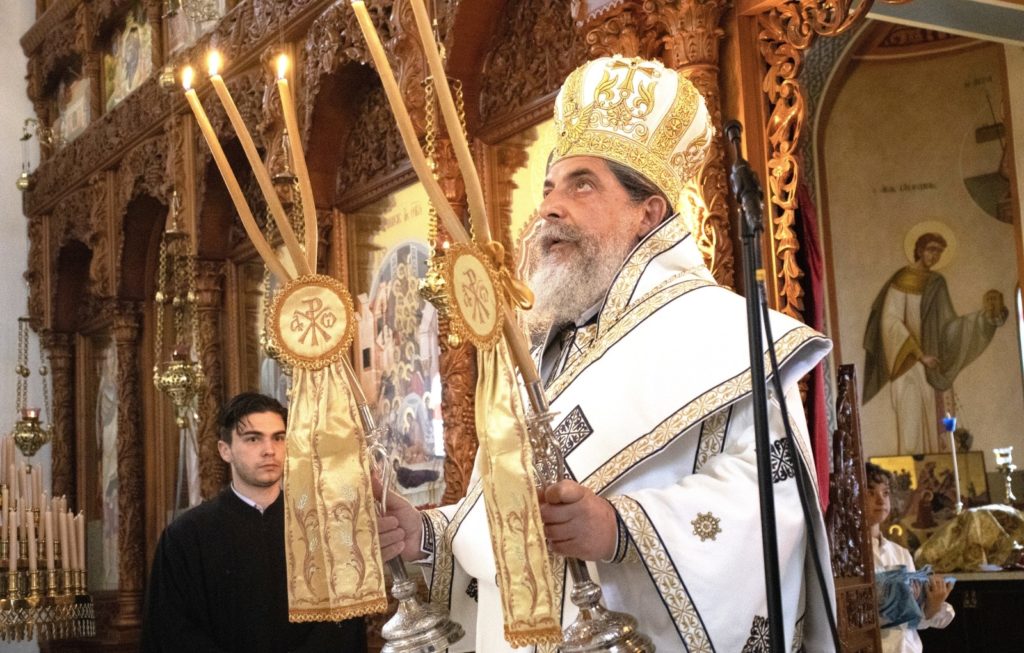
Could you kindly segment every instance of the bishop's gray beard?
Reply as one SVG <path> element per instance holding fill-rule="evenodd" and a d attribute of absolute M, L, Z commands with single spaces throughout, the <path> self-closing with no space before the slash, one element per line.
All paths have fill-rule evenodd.
<path fill-rule="evenodd" d="M 552 327 L 575 322 L 585 312 L 604 298 L 624 261 L 635 245 L 635 240 L 629 232 L 609 234 L 600 240 L 581 233 L 577 228 L 560 223 L 550 223 L 542 232 L 535 245 L 535 263 L 528 282 L 535 295 L 533 308 L 525 313 L 525 323 L 530 334 L 535 337 L 542 336 Z M 565 260 L 558 260 L 549 250 L 554 239 L 575 243 Z"/>

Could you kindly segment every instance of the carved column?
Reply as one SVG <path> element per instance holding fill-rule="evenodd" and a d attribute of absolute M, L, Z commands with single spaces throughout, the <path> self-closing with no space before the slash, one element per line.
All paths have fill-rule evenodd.
<path fill-rule="evenodd" d="M 142 401 L 139 373 L 139 360 L 141 316 L 138 306 L 130 302 L 120 302 L 114 310 L 112 332 L 117 354 L 117 385 L 118 399 L 117 422 L 117 473 L 119 482 L 118 503 L 118 526 L 119 570 L 118 609 L 113 625 L 121 630 L 141 626 L 142 595 L 145 577 L 144 482 L 144 458 L 140 410 Z"/>
<path fill-rule="evenodd" d="M 454 345 L 449 341 L 450 323 L 442 310 L 438 314 L 440 355 L 439 361 L 442 384 L 442 415 L 444 426 L 445 472 L 445 490 L 441 504 L 452 503 L 465 495 L 478 446 L 475 421 L 476 349 L 471 343 L 463 342 Z M 446 196 L 458 215 L 465 215 L 465 188 L 450 140 L 438 137 L 436 150 L 437 176 Z M 438 248 L 450 237 L 439 223 L 437 242 L 433 245 Z"/>
<path fill-rule="evenodd" d="M 516 270 L 518 263 L 516 245 L 511 232 L 512 212 L 512 194 L 517 187 L 513 179 L 514 173 L 527 165 L 528 159 L 527 147 L 529 143 L 525 135 L 521 134 L 514 138 L 505 140 L 499 145 L 487 147 L 483 180 L 484 186 L 489 192 L 487 199 L 488 212 L 493 238 L 504 245 L 506 257 L 505 263 L 510 270 Z"/>
<path fill-rule="evenodd" d="M 145 7 L 147 24 L 150 26 L 151 40 L 151 52 L 153 71 L 159 71 L 163 64 L 164 59 L 163 54 L 163 31 L 162 27 L 164 10 L 164 4 L 163 0 L 148 0 Z"/>
<path fill-rule="evenodd" d="M 787 0 L 757 15 L 757 38 L 760 55 L 767 67 L 761 85 L 767 101 L 769 114 L 763 121 L 764 129 L 763 140 L 768 146 L 765 180 L 767 196 L 765 222 L 774 255 L 770 264 L 775 276 L 776 309 L 803 321 L 803 289 L 800 283 L 803 273 L 797 260 L 800 244 L 795 230 L 798 186 L 800 182 L 800 169 L 797 153 L 801 150 L 800 141 L 807 118 L 803 88 L 798 79 L 805 52 L 817 36 L 835 36 L 847 30 L 858 22 L 872 5 L 872 1 L 862 1 L 850 14 L 851 0 Z M 752 130 L 747 141 L 756 137 Z"/>
<path fill-rule="evenodd" d="M 49 355 L 50 378 L 52 394 L 51 418 L 52 424 L 51 456 L 52 496 L 66 495 L 70 505 L 77 505 L 75 480 L 76 458 L 74 432 L 74 357 L 72 336 L 65 333 L 47 332 L 42 335 L 42 342 Z"/>
<path fill-rule="evenodd" d="M 698 245 L 708 261 L 710 269 L 719 283 L 731 287 L 734 283 L 734 263 L 733 242 L 729 228 L 728 194 L 720 92 L 719 57 L 720 44 L 725 32 L 720 26 L 722 15 L 730 4 L 729 0 L 646 0 L 644 9 L 652 13 L 647 23 L 659 33 L 668 34 L 663 40 L 666 49 L 663 55 L 666 65 L 676 69 L 694 84 L 704 97 L 717 134 L 709 150 L 706 165 L 687 193 L 695 210 L 696 224 L 691 225 Z"/>
<path fill-rule="evenodd" d="M 199 425 L 197 435 L 201 495 L 206 499 L 213 497 L 223 488 L 228 479 L 227 469 L 217 450 L 218 432 L 216 418 L 224 399 L 224 371 L 222 352 L 223 347 L 221 322 L 224 264 L 219 261 L 198 261 L 196 274 L 198 325 L 198 358 L 203 367 L 205 382 L 199 398 Z"/>

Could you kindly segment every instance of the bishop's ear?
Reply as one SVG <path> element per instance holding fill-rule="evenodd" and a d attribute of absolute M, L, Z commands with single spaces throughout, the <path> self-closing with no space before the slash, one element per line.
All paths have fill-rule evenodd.
<path fill-rule="evenodd" d="M 642 215 L 638 228 L 637 236 L 640 240 L 662 223 L 668 213 L 668 204 L 664 196 L 659 194 L 647 197 L 641 204 Z"/>

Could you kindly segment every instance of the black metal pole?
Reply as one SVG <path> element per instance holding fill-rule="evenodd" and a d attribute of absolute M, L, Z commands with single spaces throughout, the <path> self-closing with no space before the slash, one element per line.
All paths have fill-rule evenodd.
<path fill-rule="evenodd" d="M 740 205 L 741 235 L 744 258 L 744 281 L 747 307 L 750 366 L 761 521 L 761 529 L 769 630 L 770 652 L 782 653 L 786 651 L 773 488 L 771 467 L 763 345 L 763 327 L 761 307 L 765 273 L 761 264 L 761 234 L 763 230 L 763 216 L 762 190 L 750 165 L 741 155 L 740 138 L 742 127 L 737 121 L 730 121 L 725 127 L 725 133 L 734 150 L 734 160 L 730 176 L 732 190 Z"/>

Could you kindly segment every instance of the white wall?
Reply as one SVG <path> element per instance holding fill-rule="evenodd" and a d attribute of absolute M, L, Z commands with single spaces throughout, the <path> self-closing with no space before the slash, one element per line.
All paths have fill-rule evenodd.
<path fill-rule="evenodd" d="M 0 244 L 0 305 L 3 309 L 0 319 L 0 433 L 7 434 L 14 425 L 16 378 L 13 371 L 17 363 L 17 316 L 27 315 L 27 290 L 23 275 L 27 265 L 27 223 L 22 210 L 22 195 L 14 186 L 21 169 L 22 149 L 20 139 L 24 119 L 34 115 L 27 93 L 26 76 L 27 62 L 18 40 L 31 27 L 35 17 L 35 1 L 21 0 L 17 2 L 4 2 L 4 17 L 0 24 L 0 106 Z M 30 341 L 29 363 L 32 371 L 29 401 L 40 404 L 38 340 L 33 335 Z M 21 643 L 4 642 L 1 647 L 5 653 L 26 653 L 39 651 L 35 642 Z M 49 446 L 45 446 L 35 457 L 35 462 L 43 465 L 47 489 L 49 485 Z M 38 149 L 34 138 L 31 147 L 31 166 L 38 165 Z"/>

